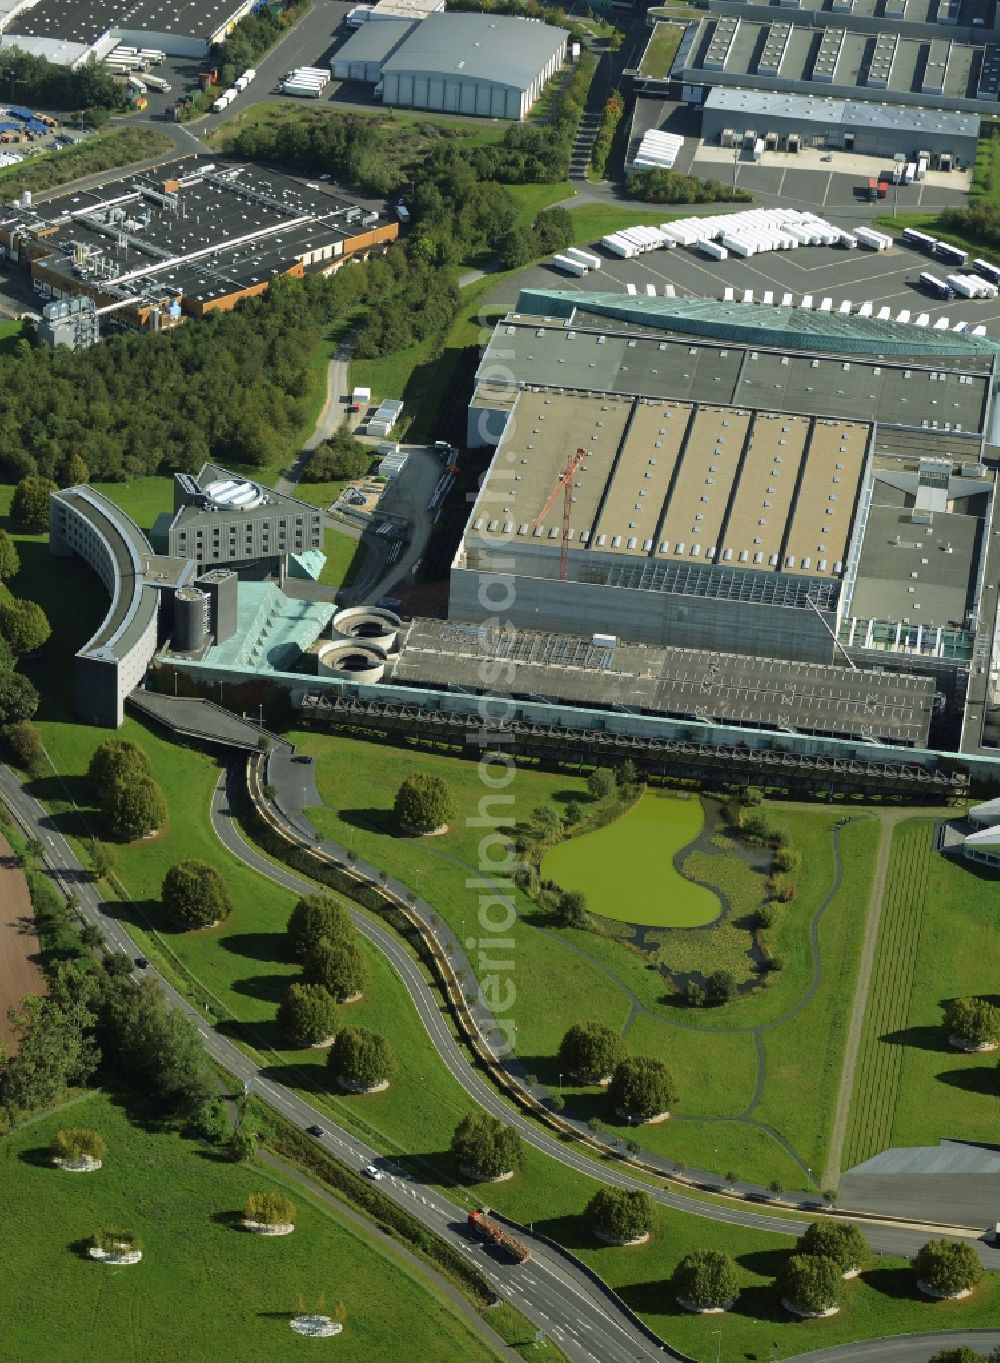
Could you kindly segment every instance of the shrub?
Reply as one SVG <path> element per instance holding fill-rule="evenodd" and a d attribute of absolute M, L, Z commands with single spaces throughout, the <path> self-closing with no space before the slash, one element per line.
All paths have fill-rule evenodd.
<path fill-rule="evenodd" d="M 475 1111 L 468 1114 L 456 1127 L 451 1143 L 451 1150 L 459 1165 L 485 1178 L 496 1178 L 506 1173 L 515 1172 L 520 1168 L 523 1160 L 523 1149 L 521 1139 L 516 1129 L 488 1113 L 481 1111 Z"/>
<path fill-rule="evenodd" d="M 15 488 L 11 504 L 10 516 L 15 529 L 28 533 L 41 533 L 48 529 L 49 521 L 49 494 L 58 490 L 56 484 L 49 479 L 38 475 L 30 474 L 20 480 Z"/>
<path fill-rule="evenodd" d="M 177 923 L 186 928 L 208 927 L 225 918 L 233 909 L 227 886 L 220 872 L 208 863 L 192 859 L 178 862 L 167 871 L 161 888 L 161 906 Z"/>
<path fill-rule="evenodd" d="M 3 734 L 16 763 L 29 775 L 39 774 L 45 770 L 47 765 L 43 743 L 38 729 L 28 720 L 21 720 L 7 727 Z"/>
<path fill-rule="evenodd" d="M 336 1034 L 339 1018 L 338 1010 L 334 998 L 324 986 L 317 984 L 292 983 L 278 1007 L 276 1018 L 279 1029 L 298 1047 L 313 1046 Z"/>
<path fill-rule="evenodd" d="M 639 1056 L 625 1059 L 616 1067 L 608 1091 L 608 1096 L 611 1107 L 636 1120 L 647 1120 L 668 1110 L 677 1103 L 678 1097 L 673 1078 L 665 1065 L 655 1058 Z"/>
<path fill-rule="evenodd" d="M 586 898 L 582 891 L 564 891 L 559 893 L 555 907 L 555 921 L 559 926 L 569 928 L 583 928 L 586 924 Z"/>
<path fill-rule="evenodd" d="M 677 1298 L 700 1308 L 712 1308 L 727 1307 L 738 1296 L 739 1286 L 737 1271 L 733 1259 L 727 1254 L 710 1250 L 696 1250 L 684 1257 L 676 1267 L 673 1277 L 673 1288 Z"/>
<path fill-rule="evenodd" d="M 51 627 L 42 607 L 32 600 L 11 597 L 0 602 L 0 632 L 16 654 L 32 653 L 43 645 L 51 635 Z"/>
<path fill-rule="evenodd" d="M 284 1195 L 273 1192 L 250 1194 L 245 1200 L 243 1214 L 246 1220 L 269 1226 L 280 1226 L 292 1224 L 296 1213 L 295 1204 Z"/>
<path fill-rule="evenodd" d="M 777 870 L 783 873 L 788 873 L 796 871 L 801 868 L 801 855 L 796 849 L 789 847 L 780 847 L 775 854 L 774 862 Z"/>
<path fill-rule="evenodd" d="M 605 768 L 596 768 L 589 773 L 587 780 L 588 790 L 593 800 L 598 801 L 606 799 L 616 787 L 615 777 L 613 772 Z"/>
<path fill-rule="evenodd" d="M 573 1025 L 566 1032 L 560 1044 L 557 1058 L 560 1065 L 566 1072 L 587 1082 L 595 1082 L 612 1074 L 620 1062 L 625 1058 L 626 1048 L 622 1037 L 611 1028 L 597 1020 L 588 1020 Z"/>
<path fill-rule="evenodd" d="M 714 972 L 707 977 L 705 984 L 705 994 L 707 1002 L 713 1006 L 719 1006 L 728 1002 L 735 998 L 737 991 L 737 986 L 735 978 L 732 973 L 722 970 Z"/>
<path fill-rule="evenodd" d="M 90 1239 L 91 1246 L 109 1253 L 141 1249 L 141 1242 L 137 1233 L 130 1229 L 106 1227 L 96 1232 Z"/>
<path fill-rule="evenodd" d="M 652 1232 L 654 1221 L 654 1205 L 649 1194 L 640 1190 L 617 1188 L 602 1188 L 588 1203 L 586 1214 L 593 1224 L 596 1232 L 610 1240 L 624 1241 L 638 1239 Z"/>
<path fill-rule="evenodd" d="M 914 1258 L 913 1267 L 917 1282 L 925 1284 L 935 1291 L 949 1295 L 975 1288 L 981 1280 L 983 1271 L 982 1266 L 972 1246 L 968 1243 L 940 1239 L 929 1241 L 922 1246 Z"/>
<path fill-rule="evenodd" d="M 455 816 L 455 807 L 451 793 L 447 785 L 440 777 L 418 772 L 405 778 L 397 792 L 394 803 L 394 813 L 401 824 L 421 832 L 428 832 L 448 824 Z"/>
<path fill-rule="evenodd" d="M 858 1227 L 849 1221 L 817 1221 L 809 1226 L 798 1242 L 797 1254 L 817 1255 L 831 1259 L 839 1266 L 842 1272 L 865 1267 L 869 1257 L 868 1246 Z"/>
<path fill-rule="evenodd" d="M 16 575 L 20 568 L 20 559 L 15 545 L 11 537 L 6 530 L 0 530 L 0 580 L 7 582 Z"/>
<path fill-rule="evenodd" d="M 83 1128 L 66 1128 L 56 1132 L 51 1145 L 53 1156 L 65 1160 L 74 1161 L 86 1156 L 96 1160 L 103 1160 L 107 1152 L 107 1146 L 104 1139 L 98 1132 Z"/>
<path fill-rule="evenodd" d="M 843 1295 L 843 1282 L 841 1268 L 834 1260 L 816 1255 L 791 1255 L 777 1281 L 782 1298 L 798 1309 L 809 1312 L 821 1312 L 840 1306 Z"/>
<path fill-rule="evenodd" d="M 394 1053 L 385 1038 L 378 1033 L 362 1027 L 346 1027 L 339 1032 L 328 1057 L 328 1070 L 336 1080 L 346 1079 L 350 1084 L 365 1088 L 371 1088 L 384 1082 L 391 1081 L 397 1071 Z"/>

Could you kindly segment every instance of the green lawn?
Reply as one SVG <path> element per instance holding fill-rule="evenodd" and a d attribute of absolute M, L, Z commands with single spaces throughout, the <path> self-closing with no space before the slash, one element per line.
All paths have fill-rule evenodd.
<path fill-rule="evenodd" d="M 12 354 L 16 343 L 23 333 L 23 324 L 20 320 L 14 319 L 0 322 L 0 355 Z"/>
<path fill-rule="evenodd" d="M 599 830 L 562 842 L 548 852 L 542 864 L 542 874 L 568 890 L 585 892 L 589 911 L 624 922 L 661 927 L 690 927 L 708 924 L 718 917 L 723 906 L 716 894 L 679 873 L 674 864 L 674 857 L 700 834 L 705 820 L 699 798 L 680 798 L 669 792 L 648 792 L 622 816 Z"/>
<path fill-rule="evenodd" d="M 350 586 L 367 552 L 360 548 L 360 540 L 337 530 L 327 529 L 324 536 L 323 550 L 328 558 L 318 580 L 321 584 L 334 587 Z"/>
<path fill-rule="evenodd" d="M 996 924 L 1000 903 L 1000 881 L 988 872 L 943 857 L 932 850 L 933 820 L 912 820 L 895 829 L 877 953 L 853 1097 L 845 1168 L 889 1145 L 937 1144 L 940 1139 L 980 1140 L 1000 1122 L 1000 1091 L 996 1084 L 996 1055 L 965 1054 L 948 1047 L 941 1023 L 941 1005 L 949 998 L 968 995 L 996 996 Z"/>
<path fill-rule="evenodd" d="M 592 203 L 569 209 L 573 225 L 573 239 L 575 244 L 587 244 L 597 241 L 603 236 L 631 226 L 654 226 L 684 215 L 671 210 L 671 206 L 664 205 L 658 209 L 624 207 L 613 204 Z"/>
<path fill-rule="evenodd" d="M 518 206 L 518 223 L 525 226 L 530 225 L 538 214 L 552 205 L 574 197 L 577 191 L 571 182 L 567 181 L 553 184 L 545 183 L 530 183 L 522 185 L 509 185 L 505 187 Z"/>
<path fill-rule="evenodd" d="M 174 1358 L 199 1363 L 238 1358 L 253 1363 L 298 1360 L 316 1346 L 290 1332 L 288 1321 L 298 1308 L 331 1310 L 342 1300 L 347 1310 L 346 1328 L 335 1344 L 338 1361 L 398 1357 L 399 1341 L 405 1339 L 409 1358 L 445 1363 L 458 1358 L 484 1363 L 495 1356 L 427 1282 L 393 1253 L 385 1237 L 361 1230 L 271 1169 L 233 1165 L 196 1143 L 130 1120 L 118 1099 L 96 1094 L 65 1115 L 52 1115 L 5 1139 L 1 1204 L 4 1223 L 16 1236 L 16 1252 L 9 1255 L 4 1276 L 4 1355 L 12 1359 L 45 1359 L 46 1363 L 77 1363 L 83 1355 L 115 1363 Z M 100 1130 L 110 1149 L 103 1169 L 92 1175 L 66 1175 L 47 1165 L 43 1155 L 54 1132 L 68 1121 Z M 243 1233 L 233 1224 L 248 1193 L 270 1190 L 288 1192 L 297 1206 L 295 1233 L 278 1241 Z M 142 1238 L 144 1261 L 132 1268 L 108 1268 L 81 1254 L 80 1242 L 101 1226 L 133 1228 Z"/>

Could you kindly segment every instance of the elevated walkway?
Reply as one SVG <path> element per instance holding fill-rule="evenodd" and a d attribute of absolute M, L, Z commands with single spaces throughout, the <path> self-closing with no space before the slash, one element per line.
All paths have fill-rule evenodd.
<path fill-rule="evenodd" d="M 164 726 L 184 737 L 227 748 L 248 751 L 257 751 L 262 737 L 268 738 L 274 744 L 284 744 L 283 740 L 263 729 L 256 723 L 243 719 L 213 702 L 199 698 L 177 697 L 145 690 L 136 690 L 127 699 L 127 706 L 141 716 Z"/>

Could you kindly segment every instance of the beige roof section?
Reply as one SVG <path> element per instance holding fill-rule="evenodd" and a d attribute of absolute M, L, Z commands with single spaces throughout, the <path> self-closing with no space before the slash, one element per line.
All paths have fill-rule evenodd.
<path fill-rule="evenodd" d="M 560 549 L 564 499 L 560 479 L 568 460 L 579 448 L 588 451 L 573 475 L 569 544 L 571 551 L 690 562 L 829 578 L 842 576 L 871 429 L 866 423 L 805 417 L 717 405 L 522 390 L 476 503 L 467 535 L 470 539 Z"/>
<path fill-rule="evenodd" d="M 716 556 L 718 562 L 776 569 L 779 565 L 782 544 L 788 522 L 803 452 L 808 439 L 810 424 L 809 419 L 769 413 L 756 413 L 754 418 L 730 512 Z"/>
<path fill-rule="evenodd" d="M 815 418 L 796 504 L 785 547 L 782 571 L 813 576 L 841 576 L 848 548 L 860 481 L 864 469 L 870 428 L 865 424 Z"/>
<path fill-rule="evenodd" d="M 552 542 L 556 549 L 560 547 L 564 498 L 559 481 L 568 457 L 583 447 L 588 453 L 573 478 L 570 538 L 571 547 L 589 535 L 632 409 L 632 401 L 613 397 L 592 399 L 523 391 L 477 501 L 472 520 L 473 529 L 483 536 Z M 554 490 L 555 494 L 542 524 L 535 524 Z"/>
<path fill-rule="evenodd" d="M 697 409 L 656 550 L 659 558 L 712 561 L 713 555 L 708 552 L 717 548 L 751 415 L 746 410 L 710 406 Z"/>
<path fill-rule="evenodd" d="M 647 555 L 653 550 L 657 529 L 693 410 L 690 404 L 671 402 L 640 403 L 636 405 L 614 479 L 611 483 L 592 541 L 592 548 L 617 550 L 632 555 Z"/>

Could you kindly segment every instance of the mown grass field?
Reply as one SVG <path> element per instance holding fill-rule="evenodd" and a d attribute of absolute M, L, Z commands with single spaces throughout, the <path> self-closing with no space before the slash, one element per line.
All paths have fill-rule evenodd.
<path fill-rule="evenodd" d="M 131 1121 L 118 1099 L 97 1093 L 64 1114 L 55 1114 L 7 1137 L 3 1146 L 0 1210 L 10 1246 L 4 1275 L 3 1350 L 6 1358 L 78 1363 L 82 1356 L 117 1363 L 174 1358 L 197 1363 L 239 1358 L 247 1363 L 290 1363 L 316 1351 L 316 1342 L 294 1335 L 287 1322 L 299 1307 L 332 1311 L 341 1300 L 348 1311 L 345 1328 L 335 1345 L 338 1360 L 418 1359 L 446 1363 L 459 1358 L 484 1363 L 496 1356 L 443 1299 L 393 1253 L 384 1237 L 361 1230 L 269 1168 L 234 1165 L 193 1141 Z M 51 1135 L 67 1122 L 99 1130 L 110 1147 L 104 1168 L 92 1175 L 67 1175 L 44 1163 Z M 248 1193 L 273 1190 L 288 1193 L 297 1206 L 295 1233 L 277 1240 L 246 1234 L 233 1225 Z M 144 1260 L 132 1268 L 113 1268 L 94 1263 L 81 1252 L 80 1242 L 104 1225 L 134 1229 L 142 1239 Z"/>
<path fill-rule="evenodd" d="M 932 852 L 933 820 L 912 820 L 895 829 L 878 946 L 852 1103 L 845 1169 L 890 1145 L 935 1144 L 943 1138 L 979 1140 L 996 1128 L 1000 1115 L 995 1054 L 973 1055 L 951 1049 L 943 1032 L 941 1007 L 949 998 L 972 995 L 997 998 L 995 927 L 1000 901 L 1000 880 L 989 872 Z"/>
<path fill-rule="evenodd" d="M 676 871 L 673 857 L 700 835 L 704 822 L 700 799 L 649 791 L 620 818 L 600 829 L 558 844 L 545 855 L 541 873 L 567 890 L 584 892 L 590 912 L 619 921 L 657 927 L 686 927 L 706 925 L 719 916 L 723 905 L 716 894 Z"/>

